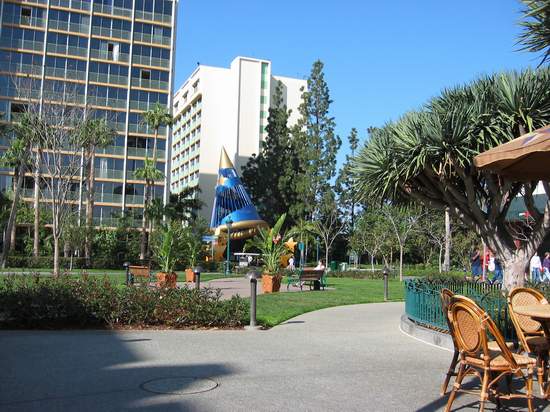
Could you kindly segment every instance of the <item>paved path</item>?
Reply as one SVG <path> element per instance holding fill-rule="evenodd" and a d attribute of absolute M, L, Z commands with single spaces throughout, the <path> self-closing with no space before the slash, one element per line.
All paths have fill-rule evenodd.
<path fill-rule="evenodd" d="M 201 288 L 205 288 L 207 287 L 220 290 L 223 298 L 228 299 L 233 296 L 238 295 L 244 298 L 250 297 L 251 290 L 250 285 L 250 281 L 244 277 L 235 278 L 234 276 L 230 278 L 221 278 L 205 282 L 201 282 Z M 194 288 L 196 283 L 177 282 L 178 287 L 185 287 Z M 257 285 L 257 294 L 262 294 L 262 280 L 259 278 Z M 291 285 L 288 292 L 300 292 L 300 288 L 294 285 Z M 286 282 L 282 282 L 280 291 L 285 294 L 287 291 Z M 309 291 L 309 286 L 303 286 L 303 291 Z"/>
<path fill-rule="evenodd" d="M 35 332 L 0 332 L 0 410 L 4 412 L 21 411 L 155 411 L 428 411 L 441 410 L 445 401 L 437 395 L 441 378 L 450 361 L 451 353 L 408 338 L 398 330 L 399 319 L 404 307 L 399 303 L 338 307 L 305 314 L 269 331 L 140 331 L 118 332 L 95 331 Z M 164 395 L 150 392 L 162 389 L 154 378 L 196 377 L 209 378 L 218 383 L 218 387 L 208 392 L 185 395 Z M 477 410 L 476 397 L 465 395 L 457 400 L 456 405 L 466 411 Z M 180 391 L 192 391 L 212 385 L 212 381 L 197 381 L 177 386 Z"/>

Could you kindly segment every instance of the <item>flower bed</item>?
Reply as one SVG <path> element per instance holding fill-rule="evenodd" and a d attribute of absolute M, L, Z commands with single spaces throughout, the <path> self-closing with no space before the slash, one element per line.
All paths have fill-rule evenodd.
<path fill-rule="evenodd" d="M 248 305 L 244 299 L 237 297 L 227 300 L 222 300 L 220 290 L 204 289 L 198 291 L 194 289 L 161 289 L 136 286 L 132 287 L 119 286 L 112 283 L 106 278 L 99 279 L 85 278 L 78 279 L 20 276 L 8 276 L 0 281 L 0 328 L 11 328 L 40 329 L 106 327 L 110 328 L 123 327 L 208 328 L 216 327 L 225 328 L 238 328 L 248 321 Z"/>

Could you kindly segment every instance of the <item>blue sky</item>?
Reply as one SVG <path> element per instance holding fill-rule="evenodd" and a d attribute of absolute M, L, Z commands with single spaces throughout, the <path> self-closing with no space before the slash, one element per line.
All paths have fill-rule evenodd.
<path fill-rule="evenodd" d="M 341 162 L 347 152 L 347 136 L 352 126 L 358 129 L 363 141 L 369 126 L 380 126 L 410 110 L 418 107 L 445 88 L 468 81 L 482 74 L 537 65 L 539 60 L 537 55 L 517 51 L 516 41 L 521 7 L 519 0 L 462 0 L 453 2 L 444 0 L 399 0 L 393 1 L 357 0 L 324 1 L 314 0 L 180 0 L 178 21 L 176 67 L 176 88 L 193 71 L 197 63 L 228 67 L 235 56 L 240 55 L 272 60 L 274 74 L 306 78 L 314 60 L 321 59 L 325 64 L 325 73 L 333 101 L 332 110 L 343 145 L 339 158 Z"/>

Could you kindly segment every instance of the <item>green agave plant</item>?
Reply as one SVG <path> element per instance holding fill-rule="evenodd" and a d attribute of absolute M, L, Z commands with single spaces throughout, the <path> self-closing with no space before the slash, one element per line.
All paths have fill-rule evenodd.
<path fill-rule="evenodd" d="M 161 272 L 168 273 L 172 273 L 179 259 L 179 257 L 175 250 L 176 237 L 173 228 L 169 225 L 161 227 L 158 244 L 154 246 L 157 261 L 160 267 Z"/>
<path fill-rule="evenodd" d="M 277 274 L 280 268 L 281 257 L 287 253 L 289 249 L 283 244 L 286 240 L 285 235 L 281 235 L 281 229 L 286 218 L 286 214 L 282 214 L 272 228 L 260 228 L 257 235 L 253 238 L 248 240 L 245 245 L 245 250 L 256 249 L 261 253 L 261 259 L 265 273 L 270 274 Z"/>

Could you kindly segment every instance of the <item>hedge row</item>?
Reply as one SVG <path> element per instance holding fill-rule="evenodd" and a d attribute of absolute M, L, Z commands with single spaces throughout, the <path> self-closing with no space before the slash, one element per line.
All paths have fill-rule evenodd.
<path fill-rule="evenodd" d="M 244 299 L 237 297 L 227 300 L 221 300 L 221 291 L 209 289 L 161 289 L 136 286 L 132 287 L 118 286 L 111 283 L 108 279 L 80 278 L 79 279 L 23 276 L 7 276 L 0 281 L 0 328 L 22 328 L 29 329 L 107 327 L 120 327 L 125 326 L 138 327 L 197 328 L 207 327 L 233 328 L 242 326 L 248 319 L 248 305 Z"/>

